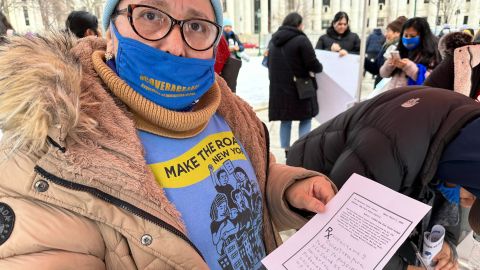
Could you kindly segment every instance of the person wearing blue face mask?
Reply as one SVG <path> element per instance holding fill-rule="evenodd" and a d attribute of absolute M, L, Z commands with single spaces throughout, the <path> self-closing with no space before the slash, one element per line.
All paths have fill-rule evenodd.
<path fill-rule="evenodd" d="M 73 39 L 70 35 L 48 34 L 38 38 L 14 37 L 0 48 L 0 128 L 4 132 L 0 149 L 0 251 L 0 269 L 262 269 L 261 260 L 281 243 L 277 229 L 300 228 L 307 220 L 304 216 L 324 211 L 326 203 L 334 196 L 336 188 L 324 175 L 313 171 L 277 164 L 269 152 L 268 132 L 249 105 L 233 94 L 224 81 L 214 73 L 214 61 L 217 43 L 222 34 L 222 9 L 221 0 L 107 0 L 102 17 L 106 40 L 95 38 Z"/>
<path fill-rule="evenodd" d="M 383 88 L 384 91 L 409 85 L 422 85 L 425 79 L 436 66 L 440 63 L 441 59 L 438 49 L 437 40 L 431 31 L 428 23 L 425 19 L 416 17 L 406 21 L 400 34 L 401 40 L 399 43 L 397 52 L 392 52 L 390 56 L 380 69 L 380 76 L 383 78 L 392 78 Z"/>

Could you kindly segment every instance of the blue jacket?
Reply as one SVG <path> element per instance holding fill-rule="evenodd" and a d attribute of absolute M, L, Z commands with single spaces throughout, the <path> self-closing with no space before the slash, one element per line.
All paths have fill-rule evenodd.
<path fill-rule="evenodd" d="M 381 51 L 386 39 L 381 31 L 381 29 L 374 29 L 373 33 L 371 33 L 367 39 L 366 52 L 370 54 L 377 54 Z"/>

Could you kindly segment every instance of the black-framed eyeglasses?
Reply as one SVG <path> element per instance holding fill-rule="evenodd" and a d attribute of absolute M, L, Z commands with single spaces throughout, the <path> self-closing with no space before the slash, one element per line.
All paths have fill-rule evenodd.
<path fill-rule="evenodd" d="M 130 24 L 135 33 L 142 38 L 149 41 L 157 41 L 166 37 L 171 32 L 175 25 L 179 25 L 182 38 L 187 45 L 192 49 L 198 51 L 204 51 L 213 47 L 219 39 L 221 35 L 221 26 L 214 22 L 204 19 L 197 19 L 197 18 L 182 20 L 177 20 L 170 15 L 154 7 L 146 5 L 129 4 L 127 8 L 115 11 L 114 16 L 126 14 Z"/>

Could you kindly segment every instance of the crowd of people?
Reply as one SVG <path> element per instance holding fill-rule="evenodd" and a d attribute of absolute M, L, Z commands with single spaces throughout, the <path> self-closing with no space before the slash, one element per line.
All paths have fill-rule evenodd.
<path fill-rule="evenodd" d="M 282 147 L 286 149 L 288 165 L 301 167 L 324 173 L 340 188 L 353 173 L 359 173 L 395 190 L 432 206 L 432 212 L 426 217 L 387 265 L 385 269 L 421 269 L 415 252 L 423 240 L 421 236 L 435 225 L 440 223 L 448 230 L 443 248 L 436 258 L 436 269 L 458 269 L 456 246 L 463 237 L 461 217 L 470 212 L 470 221 L 475 230 L 479 231 L 479 206 L 472 204 L 480 193 L 480 182 L 475 168 L 480 164 L 480 140 L 476 137 L 480 130 L 480 108 L 476 100 L 480 93 L 479 81 L 480 47 L 474 40 L 473 30 L 465 29 L 446 34 L 440 38 L 433 34 L 427 21 L 423 18 L 413 18 L 399 17 L 388 24 L 384 39 L 379 29 L 375 29 L 367 40 L 365 70 L 375 76 L 375 90 L 368 100 L 357 105 L 310 132 L 309 120 L 318 113 L 317 96 L 302 100 L 295 82 L 299 78 L 313 78 L 315 73 L 321 72 L 322 64 L 318 60 L 310 43 L 302 31 L 300 15 L 294 13 L 287 16 L 283 24 L 273 36 L 269 51 L 270 96 L 269 111 L 269 120 L 281 120 L 280 139 Z M 340 11 L 335 17 L 327 33 L 319 38 L 315 49 L 333 51 L 342 57 L 350 53 L 359 54 L 360 38 L 348 28 L 348 15 Z M 289 143 L 291 119 L 300 121 L 299 140 L 291 147 Z M 294 14 L 300 22 L 288 27 L 288 18 Z M 404 109 L 414 107 L 409 112 Z"/>
<path fill-rule="evenodd" d="M 480 125 L 479 84 L 480 48 L 470 30 L 449 33 L 437 40 L 425 19 L 400 17 L 389 23 L 384 37 L 377 28 L 368 39 L 365 69 L 377 78 L 378 95 L 360 103 L 311 131 L 311 120 L 318 112 L 315 74 L 322 73 L 323 67 L 314 49 L 331 51 L 341 57 L 360 53 L 361 39 L 349 29 L 349 16 L 339 11 L 314 48 L 304 31 L 303 17 L 295 12 L 287 15 L 269 43 L 267 58 L 270 84 L 269 121 L 281 121 L 280 141 L 287 154 L 287 164 L 279 164 L 271 153 L 268 130 L 248 104 L 235 95 L 236 80 L 242 59 L 248 61 L 243 45 L 234 30 L 232 21 L 223 17 L 222 3 L 218 0 L 151 1 L 133 0 L 107 0 L 100 26 L 97 18 L 88 12 L 74 11 L 68 16 L 65 32 L 20 37 L 2 14 L 0 33 L 6 39 L 0 46 L 0 127 L 4 134 L 0 142 L 0 258 L 1 269 L 264 269 L 260 261 L 282 243 L 278 231 L 301 228 L 313 214 L 325 212 L 325 206 L 353 173 L 361 174 L 390 188 L 432 206 L 432 211 L 417 227 L 387 265 L 387 269 L 422 269 L 415 251 L 426 231 L 438 223 L 448 230 L 441 252 L 434 259 L 437 270 L 459 269 L 456 247 L 459 241 L 462 211 L 470 211 L 469 222 L 475 233 L 480 233 L 480 176 Z M 299 134 L 302 138 L 292 145 L 290 139 L 292 121 L 300 121 Z"/>

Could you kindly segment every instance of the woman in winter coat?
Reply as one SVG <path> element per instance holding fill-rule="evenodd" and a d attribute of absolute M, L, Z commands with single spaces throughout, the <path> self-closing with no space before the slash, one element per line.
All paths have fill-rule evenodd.
<path fill-rule="evenodd" d="M 480 55 L 480 44 L 473 43 L 470 35 L 462 32 L 453 32 L 442 37 L 439 47 L 444 56 L 443 60 L 432 72 L 423 85 L 434 87 L 442 88 L 454 91 L 478 100 L 480 96 L 480 60 L 474 56 Z"/>
<path fill-rule="evenodd" d="M 322 66 L 316 57 L 314 50 L 309 40 L 303 32 L 302 17 L 297 13 L 290 13 L 284 20 L 282 25 L 277 32 L 273 34 L 270 45 L 268 66 L 269 70 L 270 87 L 269 106 L 269 121 L 281 121 L 280 134 L 281 147 L 287 149 L 290 145 L 290 138 L 292 121 L 300 121 L 299 130 L 299 138 L 309 132 L 311 128 L 311 119 L 318 114 L 319 109 L 316 94 L 310 98 L 300 99 L 298 93 L 294 80 L 294 78 L 311 78 L 315 83 L 314 73 L 320 73 L 322 70 Z"/>
<path fill-rule="evenodd" d="M 0 269 L 101 270 L 174 269 L 224 269 L 233 265 L 247 269 L 261 269 L 261 259 L 281 243 L 275 229 L 300 228 L 306 221 L 299 208 L 318 213 L 335 192 L 327 179 L 317 172 L 276 164 L 268 149 L 268 133 L 249 105 L 237 98 L 214 72 L 214 49 L 221 35 L 222 15 L 221 0 L 207 0 L 159 1 L 125 0 L 107 0 L 102 18 L 107 40 L 91 37 L 79 40 L 57 35 L 38 38 L 14 38 L 0 49 L 0 127 L 4 132 L 0 147 L 0 254 Z M 232 257 L 232 253 L 246 255 Z"/>
<path fill-rule="evenodd" d="M 386 35 L 385 33 L 386 40 L 382 47 L 381 51 L 377 54 L 374 60 L 372 62 L 370 59 L 366 58 L 364 62 L 364 67 L 366 71 L 376 76 L 374 85 L 376 86 L 382 79 L 379 75 L 380 69 L 383 65 L 385 61 L 390 55 L 391 51 L 396 51 L 399 41 L 400 33 L 402 29 L 403 25 L 407 20 L 406 16 L 401 16 L 396 19 L 388 24 L 386 30 Z"/>
<path fill-rule="evenodd" d="M 444 245 L 441 252 L 434 260 L 439 262 L 434 269 L 449 270 L 458 269 L 455 249 L 460 231 L 459 226 L 461 207 L 471 207 L 472 199 L 469 205 L 462 202 L 460 185 L 474 194 L 480 195 L 479 172 L 478 167 L 480 163 L 480 141 L 477 136 L 480 131 L 480 106 L 474 101 L 464 96 L 446 90 L 416 86 L 391 90 L 359 104 L 315 129 L 305 137 L 295 142 L 288 153 L 287 164 L 294 166 L 302 166 L 328 175 L 337 186 L 341 187 L 353 173 L 360 174 L 388 187 L 432 206 L 432 210 L 417 227 L 384 269 L 393 270 L 406 270 L 423 269 L 414 266 L 417 260 L 412 243 L 421 248 L 419 236 L 423 236 L 423 232 L 429 231 L 433 225 L 440 224 L 447 228 Z M 480 234 L 480 202 L 477 198 L 476 207 L 469 213 L 477 222 L 471 226 Z"/>
<path fill-rule="evenodd" d="M 359 36 L 355 33 L 351 32 L 349 26 L 349 18 L 347 13 L 343 12 L 338 12 L 334 17 L 330 27 L 327 30 L 326 34 L 322 35 L 319 39 L 316 45 L 316 49 L 324 50 L 328 50 L 334 52 L 338 52 L 340 56 L 344 56 L 350 53 L 355 54 L 359 54 L 360 48 L 360 40 Z"/>
<path fill-rule="evenodd" d="M 408 20 L 403 26 L 401 34 L 401 41 L 398 46 L 398 50 L 399 54 L 390 56 L 388 60 L 384 63 L 380 70 L 380 76 L 383 78 L 391 78 L 390 82 L 386 85 L 383 90 L 387 90 L 409 85 L 422 85 L 429 74 L 440 62 L 441 58 L 437 46 L 437 39 L 431 32 L 428 22 L 423 18 L 416 17 Z"/>

